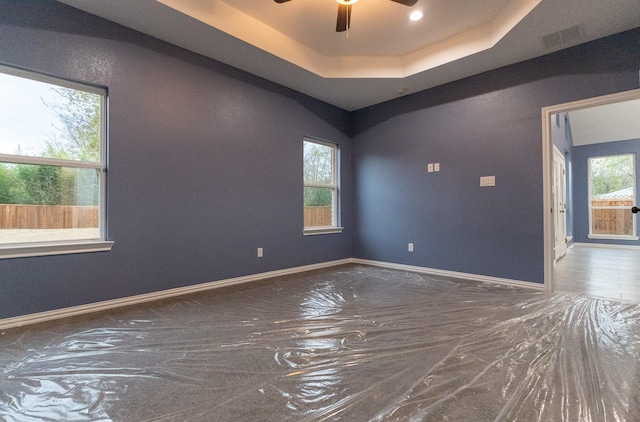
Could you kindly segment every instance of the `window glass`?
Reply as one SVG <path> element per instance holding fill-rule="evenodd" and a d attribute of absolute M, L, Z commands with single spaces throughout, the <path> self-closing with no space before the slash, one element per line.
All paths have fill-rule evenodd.
<path fill-rule="evenodd" d="M 599 157 L 592 157 L 589 162 L 590 182 L 590 212 L 591 222 L 590 235 L 619 236 L 635 236 L 635 231 L 634 219 L 631 210 L 634 204 L 635 184 L 635 156 L 630 154 Z"/>
<path fill-rule="evenodd" d="M 104 104 L 106 96 L 104 90 L 33 73 L 0 66 L 0 245 L 104 239 L 104 232 L 105 140 Z"/>
<path fill-rule="evenodd" d="M 333 170 L 333 165 L 334 147 L 309 141 L 304 141 L 304 181 L 307 183 L 312 183 L 333 184 L 334 175 Z"/>
<path fill-rule="evenodd" d="M 338 200 L 337 189 L 337 175 L 336 170 L 337 146 L 314 140 L 305 139 L 304 144 L 303 166 L 304 170 L 304 228 L 337 227 L 337 204 Z"/>

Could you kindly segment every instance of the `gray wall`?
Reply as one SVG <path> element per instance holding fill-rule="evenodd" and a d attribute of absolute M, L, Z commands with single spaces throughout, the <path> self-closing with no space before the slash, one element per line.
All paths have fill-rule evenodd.
<path fill-rule="evenodd" d="M 51 1 L 4 1 L 0 1 L 0 63 L 108 87 L 109 99 L 109 162 L 108 205 L 109 239 L 116 241 L 112 252 L 0 260 L 0 318 L 26 314 L 250 274 L 352 257 L 351 142 L 348 136 L 349 114 L 345 111 L 114 24 Z M 338 143 L 341 155 L 343 234 L 303 237 L 302 141 L 305 134 Z M 265 258 L 256 258 L 256 247 L 264 247 Z"/>
<path fill-rule="evenodd" d="M 543 241 L 541 107 L 637 88 L 640 65 L 640 31 L 635 30 L 535 59 L 499 69 L 358 111 L 354 113 L 354 174 L 356 195 L 354 253 L 356 257 L 541 283 L 543 279 Z M 496 187 L 480 188 L 479 177 L 496 175 Z M 427 173 L 427 163 L 441 162 L 440 173 Z M 415 253 L 407 252 L 407 242 L 415 243 Z"/>
<path fill-rule="evenodd" d="M 640 159 L 640 139 L 576 146 L 573 150 L 574 164 L 573 168 L 575 215 L 575 228 L 574 241 L 584 243 L 612 244 L 623 245 L 640 246 L 640 241 L 629 241 L 594 239 L 589 239 L 587 236 L 589 232 L 589 202 L 588 185 L 589 181 L 588 162 L 590 157 L 625 154 L 635 154 L 636 158 L 636 191 L 640 186 L 640 175 L 638 171 L 638 159 Z M 636 213 L 636 224 L 640 224 L 639 216 Z"/>

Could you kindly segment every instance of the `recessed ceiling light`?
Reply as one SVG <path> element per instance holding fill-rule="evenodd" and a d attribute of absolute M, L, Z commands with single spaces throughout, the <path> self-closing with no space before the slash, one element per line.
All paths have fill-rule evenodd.
<path fill-rule="evenodd" d="M 359 0 L 336 0 L 336 2 L 342 5 L 350 5 L 355 3 Z"/>
<path fill-rule="evenodd" d="M 424 17 L 424 13 L 421 11 L 415 11 L 410 14 L 410 20 L 413 21 L 417 21 L 423 18 Z"/>

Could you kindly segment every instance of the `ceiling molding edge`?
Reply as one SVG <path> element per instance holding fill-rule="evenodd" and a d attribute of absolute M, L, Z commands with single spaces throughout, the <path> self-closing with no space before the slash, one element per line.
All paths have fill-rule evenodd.
<path fill-rule="evenodd" d="M 323 78 L 335 79 L 372 78 L 401 79 L 444 65 L 491 48 L 505 36 L 543 0 L 511 0 L 490 22 L 451 37 L 404 56 L 329 56 L 323 55 L 267 25 L 219 0 L 204 2 L 196 0 L 154 0 L 175 11 L 205 24 L 213 30 L 220 31 Z"/>

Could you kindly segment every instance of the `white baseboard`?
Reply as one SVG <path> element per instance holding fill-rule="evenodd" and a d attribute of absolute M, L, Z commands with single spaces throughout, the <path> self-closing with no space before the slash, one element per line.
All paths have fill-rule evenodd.
<path fill-rule="evenodd" d="M 525 288 L 537 290 L 545 290 L 544 284 L 532 282 L 508 279 L 489 276 L 466 273 L 416 266 L 369 260 L 363 259 L 353 258 L 352 261 L 354 263 L 401 270 L 420 273 L 450 277 L 474 281 L 484 282 Z"/>
<path fill-rule="evenodd" d="M 465 273 L 377 261 L 353 258 L 332 261 L 249 275 L 166 290 L 100 302 L 31 314 L 4 319 L 0 319 L 0 330 L 18 327 L 117 308 L 128 306 L 221 288 L 281 276 L 293 274 L 352 263 L 443 276 L 504 285 L 514 286 L 538 290 L 544 290 L 544 285 L 531 282 L 522 281 Z"/>
<path fill-rule="evenodd" d="M 352 263 L 352 258 L 326 262 L 255 274 L 211 282 L 171 289 L 128 297 L 76 306 L 4 319 L 0 319 L 0 330 L 17 327 L 96 312 L 153 301 L 175 297 L 230 286 L 281 276 Z"/>
<path fill-rule="evenodd" d="M 640 246 L 634 245 L 625 245 L 613 244 L 591 243 L 587 243 L 573 242 L 576 247 L 598 248 L 613 249 L 621 249 L 636 250 L 640 250 Z"/>

